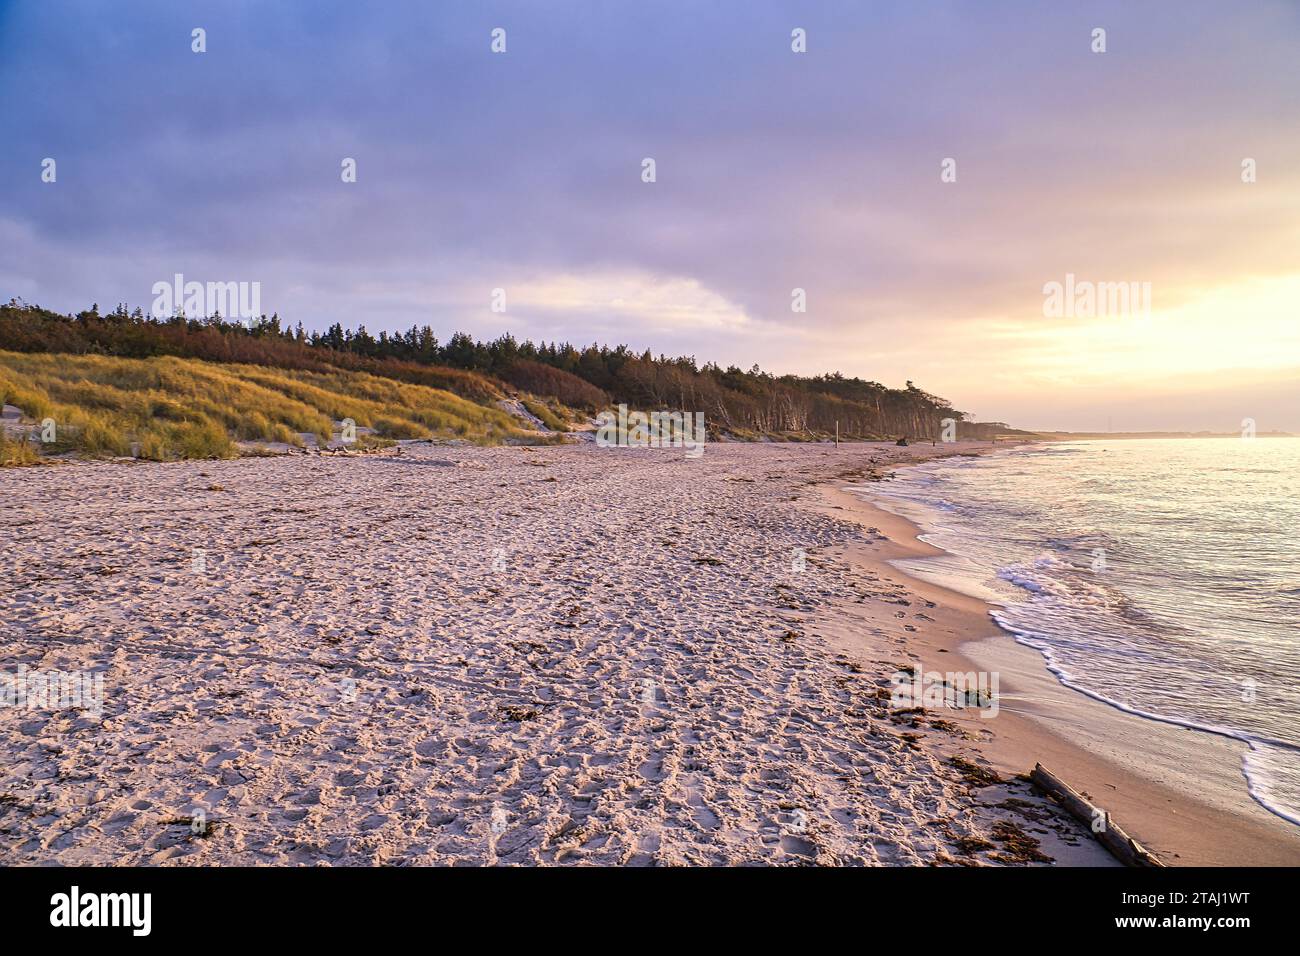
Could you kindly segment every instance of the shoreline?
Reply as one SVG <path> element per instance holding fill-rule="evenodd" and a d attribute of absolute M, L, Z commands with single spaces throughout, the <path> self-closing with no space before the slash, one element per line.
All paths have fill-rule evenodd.
<path fill-rule="evenodd" d="M 934 624 L 906 634 L 906 649 L 923 671 L 988 671 L 1000 674 L 1000 711 L 994 720 L 963 716 L 961 710 L 944 713 L 976 737 L 972 745 L 1000 771 L 1009 775 L 1026 774 L 1040 762 L 1114 816 L 1115 821 L 1168 865 L 1226 865 L 1285 866 L 1300 863 L 1300 830 L 1261 806 L 1249 794 L 1240 768 L 1247 745 L 1240 741 L 1130 714 L 1058 682 L 1039 651 L 1019 643 L 992 618 L 990 602 L 908 573 L 896 560 L 940 557 L 949 553 L 919 539 L 926 531 L 910 519 L 848 490 L 841 478 L 821 484 L 824 506 L 884 535 L 886 540 L 850 547 L 847 558 L 865 571 L 892 580 L 900 577 L 908 591 L 935 606 L 927 611 Z M 987 453 L 975 448 L 957 454 Z"/>

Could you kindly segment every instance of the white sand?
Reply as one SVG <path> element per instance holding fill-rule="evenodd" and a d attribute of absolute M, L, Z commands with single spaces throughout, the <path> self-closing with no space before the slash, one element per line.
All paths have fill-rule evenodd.
<path fill-rule="evenodd" d="M 961 736 L 892 722 L 880 690 L 901 659 L 871 621 L 916 617 L 905 591 L 841 559 L 845 547 L 872 537 L 857 525 L 791 502 L 818 497 L 814 482 L 931 448 L 714 444 L 696 461 L 668 449 L 407 447 L 402 457 L 293 457 L 168 464 L 84 464 L 0 471 L 0 544 L 11 572 L 0 598 L 0 669 L 102 670 L 107 697 L 102 722 L 78 712 L 0 708 L 0 863 L 120 864 L 865 863 L 997 862 L 999 820 L 1025 828 L 1057 859 L 1105 860 L 1084 834 L 1020 785 L 969 787 L 946 755 L 968 747 Z M 199 810 L 215 825 L 197 838 L 187 821 Z M 994 848 L 974 854 L 961 838 L 988 839 Z"/>

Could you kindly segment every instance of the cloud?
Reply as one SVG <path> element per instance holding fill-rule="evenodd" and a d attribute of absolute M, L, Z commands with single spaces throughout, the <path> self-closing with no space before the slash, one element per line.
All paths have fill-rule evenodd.
<path fill-rule="evenodd" d="M 1043 325 L 1040 288 L 1068 272 L 1097 281 L 1149 281 L 1163 309 L 1194 308 L 1210 290 L 1293 275 L 1300 199 L 1300 105 L 1294 95 L 1297 8 L 1277 1 L 1231 10 L 1211 1 L 1091 4 L 1086 11 L 1026 2 L 978 6 L 957 3 L 764 5 L 678 1 L 645 6 L 572 3 L 270 5 L 249 2 L 7 5 L 0 13 L 0 106 L 20 138 L 0 155 L 4 195 L 0 290 L 64 310 L 120 301 L 146 305 L 151 284 L 178 271 L 197 279 L 262 281 L 264 306 L 313 328 L 363 322 L 373 331 L 419 324 L 585 341 L 604 339 L 782 371 L 839 370 L 897 384 L 907 377 L 998 418 L 1033 405 L 993 382 L 1054 382 L 1084 405 L 1096 399 L 1079 384 L 1101 374 L 1127 384 L 1127 366 L 1099 347 L 1076 352 L 1080 331 Z M 512 306 L 504 318 L 485 311 L 491 288 L 506 287 Z M 1237 314 L 1234 327 L 1266 340 L 1275 326 Z M 1237 175 L 1244 156 L 1257 158 L 1260 182 L 1245 186 Z M 58 158 L 58 184 L 38 181 L 42 157 Z M 789 30 L 808 29 L 809 53 L 790 53 Z M 507 28 L 508 53 L 490 53 L 489 30 Z M 1089 52 L 1090 30 L 1108 29 L 1108 53 Z M 790 313 L 792 288 L 807 289 L 808 314 Z M 192 27 L 208 30 L 208 53 L 190 52 Z M 958 182 L 939 183 L 942 158 L 957 159 Z M 342 158 L 357 159 L 358 182 L 340 181 Z M 658 182 L 640 181 L 644 157 L 657 160 Z M 1092 364 L 1062 371 L 1073 353 Z"/>

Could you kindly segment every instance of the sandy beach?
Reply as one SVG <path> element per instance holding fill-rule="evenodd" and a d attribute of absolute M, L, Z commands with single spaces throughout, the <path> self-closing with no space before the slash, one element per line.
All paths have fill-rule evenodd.
<path fill-rule="evenodd" d="M 978 600 L 905 576 L 887 561 L 925 552 L 911 525 L 847 492 L 910 460 L 990 450 L 960 443 L 950 446 L 713 444 L 694 461 L 671 449 L 404 446 L 401 455 L 287 457 L 164 464 L 84 463 L 0 472 L 4 550 L 13 569 L 0 601 L 3 671 L 103 673 L 103 712 L 1 706 L 3 864 L 797 864 L 1113 865 L 1091 835 L 1017 777 L 1040 760 L 1111 810 L 1124 827 L 1171 863 L 1295 861 L 1300 840 L 1248 798 L 1233 807 L 1197 801 L 1178 772 L 1178 731 L 1127 717 L 1063 689 L 1053 698 Z M 891 677 L 904 667 L 978 670 L 992 660 L 1003 670 L 1001 712 L 898 713 L 889 703 Z M 1122 764 L 1138 737 L 1159 744 L 1169 764 L 1137 776 Z"/>

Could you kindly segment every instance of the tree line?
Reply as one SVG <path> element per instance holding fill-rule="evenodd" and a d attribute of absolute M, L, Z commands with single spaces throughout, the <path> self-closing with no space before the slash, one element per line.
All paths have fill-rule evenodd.
<path fill-rule="evenodd" d="M 908 383 L 900 389 L 836 372 L 818 376 L 774 375 L 755 366 L 749 369 L 699 362 L 691 356 L 671 357 L 596 344 L 579 348 L 571 343 L 519 341 L 508 333 L 486 343 L 459 331 L 442 343 L 430 325 L 413 326 L 405 332 L 370 334 L 362 324 L 351 330 L 336 322 L 323 332 L 305 330 L 300 322 L 291 328 L 276 314 L 242 322 L 217 316 L 156 318 L 122 305 L 103 315 L 96 306 L 68 316 L 13 300 L 0 307 L 0 349 L 30 352 L 96 353 L 138 358 L 165 355 L 299 369 L 346 368 L 447 389 L 477 401 L 493 401 L 520 389 L 587 413 L 622 402 L 633 408 L 704 411 L 711 432 L 726 431 L 738 437 L 810 437 L 832 435 L 837 425 L 843 438 L 938 438 L 946 418 L 958 422 L 961 437 L 983 437 L 992 426 L 973 424 L 947 400 Z"/>

